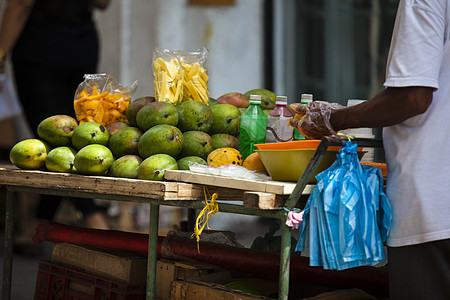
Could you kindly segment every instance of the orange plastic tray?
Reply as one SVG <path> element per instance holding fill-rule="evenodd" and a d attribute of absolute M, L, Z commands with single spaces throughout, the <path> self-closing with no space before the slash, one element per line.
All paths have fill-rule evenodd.
<path fill-rule="evenodd" d="M 304 140 L 300 141 L 295 141 L 276 143 L 272 143 L 258 144 L 254 145 L 259 149 L 257 150 L 283 150 L 306 149 L 316 149 L 320 143 L 322 141 L 320 140 Z M 340 146 L 331 146 L 327 149 L 333 151 L 337 151 L 342 147 Z"/>
<path fill-rule="evenodd" d="M 361 162 L 361 164 L 363 164 L 380 168 L 382 175 L 383 178 L 386 178 L 387 176 L 387 167 L 386 163 L 370 162 Z"/>

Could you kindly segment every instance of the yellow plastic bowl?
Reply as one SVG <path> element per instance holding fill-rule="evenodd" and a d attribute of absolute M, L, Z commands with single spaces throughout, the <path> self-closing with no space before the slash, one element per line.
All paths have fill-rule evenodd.
<path fill-rule="evenodd" d="M 320 140 L 302 140 L 298 141 L 294 141 L 275 143 L 270 143 L 258 144 L 254 145 L 259 149 L 257 150 L 280 150 L 301 149 L 316 149 L 320 143 L 322 141 Z M 334 148 L 336 148 L 332 150 L 338 149 L 341 147 L 334 147 Z M 332 146 L 328 148 L 333 148 Z"/>
<path fill-rule="evenodd" d="M 303 173 L 306 167 L 315 151 L 314 149 L 289 149 L 287 150 L 255 150 L 258 152 L 265 167 L 272 179 L 278 181 L 292 181 L 297 182 L 300 177 Z M 331 166 L 336 159 L 338 150 L 327 150 L 310 180 L 310 183 L 317 183 L 315 176 L 319 173 Z"/>

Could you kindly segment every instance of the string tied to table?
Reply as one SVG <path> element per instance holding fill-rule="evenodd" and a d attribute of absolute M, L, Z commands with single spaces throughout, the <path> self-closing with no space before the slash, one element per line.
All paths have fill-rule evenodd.
<path fill-rule="evenodd" d="M 200 236 L 206 226 L 210 230 L 208 222 L 211 216 L 215 214 L 219 211 L 218 203 L 216 201 L 218 194 L 214 193 L 210 196 L 206 186 L 203 186 L 204 193 L 205 197 L 205 201 L 202 203 L 206 204 L 197 217 L 193 235 L 192 234 L 191 238 L 196 237 L 198 254 L 200 253 L 199 246 Z M 209 197 L 210 201 L 207 201 Z"/>

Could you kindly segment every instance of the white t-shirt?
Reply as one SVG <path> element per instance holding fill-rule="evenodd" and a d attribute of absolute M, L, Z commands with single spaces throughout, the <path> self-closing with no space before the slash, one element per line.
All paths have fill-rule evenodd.
<path fill-rule="evenodd" d="M 449 42 L 450 26 L 450 0 L 400 0 L 387 66 L 386 87 L 424 86 L 436 88 L 431 105 L 425 113 L 409 119 L 400 124 L 383 129 L 383 138 L 388 168 L 387 194 L 393 209 L 393 221 L 387 244 L 392 247 L 410 245 L 450 238 L 450 46 Z"/>

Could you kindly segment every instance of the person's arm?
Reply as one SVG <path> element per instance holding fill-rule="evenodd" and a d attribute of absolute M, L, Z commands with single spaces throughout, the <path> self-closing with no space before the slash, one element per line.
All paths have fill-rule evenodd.
<path fill-rule="evenodd" d="M 318 101 L 314 101 L 306 105 L 295 103 L 290 105 L 291 110 L 300 116 L 291 119 L 289 124 L 299 130 L 301 134 L 310 139 L 320 139 L 325 136 L 335 135 L 337 131 L 350 128 L 379 128 L 391 126 L 402 122 L 410 118 L 425 112 L 431 103 L 434 89 L 429 87 L 391 87 L 384 90 L 369 100 L 357 105 L 345 108 L 334 108 L 328 103 Z"/>
<path fill-rule="evenodd" d="M 99 9 L 105 9 L 109 6 L 110 0 L 92 0 L 91 3 L 93 6 Z"/>
<path fill-rule="evenodd" d="M 1 26 L 0 31 L 0 61 L 3 61 L 7 53 L 13 48 L 23 29 L 28 19 L 34 4 L 36 0 L 10 0 L 7 4 L 4 12 Z"/>
<path fill-rule="evenodd" d="M 434 89 L 429 87 L 389 87 L 378 94 L 369 100 L 357 105 L 342 109 L 335 110 L 331 112 L 330 120 L 331 124 L 335 131 L 350 128 L 358 128 L 363 127 L 378 128 L 391 126 L 402 122 L 414 116 L 424 113 L 428 108 L 431 103 Z"/>

